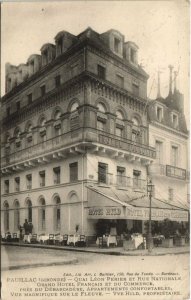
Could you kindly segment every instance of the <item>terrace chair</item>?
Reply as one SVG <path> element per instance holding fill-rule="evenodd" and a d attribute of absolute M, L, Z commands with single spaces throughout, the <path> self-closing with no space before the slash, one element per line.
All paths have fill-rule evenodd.
<path fill-rule="evenodd" d="M 86 236 L 84 235 L 80 235 L 80 240 L 75 244 L 80 247 L 85 247 L 86 245 Z"/>
<path fill-rule="evenodd" d="M 103 237 L 98 237 L 99 243 L 99 248 L 107 248 L 107 238 L 102 236 Z"/>
<path fill-rule="evenodd" d="M 12 237 L 12 241 L 15 242 L 19 242 L 19 236 L 18 238 L 17 233 L 13 233 Z"/>
<path fill-rule="evenodd" d="M 12 241 L 12 237 L 10 232 L 6 232 L 8 233 L 5 233 L 5 241 L 10 242 Z"/>
<path fill-rule="evenodd" d="M 61 243 L 62 245 L 66 246 L 67 244 L 68 239 L 68 235 L 66 233 L 64 236 L 63 234 L 63 239 Z"/>
<path fill-rule="evenodd" d="M 37 236 L 37 234 L 32 234 L 31 241 L 31 243 L 36 244 L 34 243 L 38 243 Z"/>
<path fill-rule="evenodd" d="M 54 245 L 55 241 L 54 236 L 54 234 L 49 234 L 49 238 L 47 242 L 48 242 L 48 245 Z"/>
<path fill-rule="evenodd" d="M 60 233 L 56 233 L 58 234 L 55 234 L 55 245 L 61 245 L 60 238 Z"/>

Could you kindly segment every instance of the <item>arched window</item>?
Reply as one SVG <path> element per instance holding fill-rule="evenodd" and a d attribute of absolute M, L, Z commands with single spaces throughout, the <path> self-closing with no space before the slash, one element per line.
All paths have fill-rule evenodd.
<path fill-rule="evenodd" d="M 133 124 L 132 129 L 132 141 L 135 142 L 140 142 L 140 128 L 139 124 L 140 126 L 138 119 L 135 117 L 133 117 L 132 120 Z"/>
<path fill-rule="evenodd" d="M 28 222 L 32 222 L 32 203 L 30 199 L 28 199 L 26 203 L 27 207 Z"/>
<path fill-rule="evenodd" d="M 32 123 L 28 123 L 26 127 L 27 136 L 26 137 L 27 143 L 30 145 L 32 141 L 32 137 L 33 139 L 32 134 Z"/>
<path fill-rule="evenodd" d="M 54 201 L 55 206 L 54 209 L 54 224 L 55 230 L 60 230 L 61 218 L 61 211 L 60 207 L 61 201 L 59 196 L 55 196 Z"/>
<path fill-rule="evenodd" d="M 39 230 L 45 230 L 46 226 L 46 206 L 45 208 L 46 203 L 44 198 L 42 196 L 39 201 L 40 205 L 39 210 Z"/>
<path fill-rule="evenodd" d="M 103 131 L 105 131 L 106 127 L 107 116 L 105 114 L 106 110 L 103 104 L 102 103 L 98 103 L 97 106 L 98 110 L 97 115 L 97 129 Z"/>
<path fill-rule="evenodd" d="M 19 229 L 20 223 L 20 207 L 19 202 L 17 199 L 14 204 L 14 229 L 17 230 Z"/>
<path fill-rule="evenodd" d="M 71 115 L 70 116 L 70 127 L 71 131 L 75 131 L 73 130 L 79 129 L 79 114 L 77 109 L 79 106 L 78 102 L 76 100 L 71 106 L 70 111 Z"/>
<path fill-rule="evenodd" d="M 56 110 L 55 114 L 54 115 L 54 121 L 55 119 L 54 126 L 54 135 L 57 136 L 61 135 L 61 112 L 60 110 Z"/>
<path fill-rule="evenodd" d="M 39 122 L 39 127 L 40 125 L 39 131 L 40 141 L 42 142 L 46 140 L 46 129 L 45 125 L 46 123 L 46 119 L 43 117 L 42 117 Z"/>
<path fill-rule="evenodd" d="M 4 228 L 5 232 L 8 231 L 9 231 L 9 205 L 6 201 L 4 204 Z"/>
<path fill-rule="evenodd" d="M 76 111 L 79 106 L 77 102 L 74 102 L 71 107 L 70 111 L 71 113 L 75 111 L 75 109 Z"/>
<path fill-rule="evenodd" d="M 15 140 L 15 144 L 18 149 L 21 145 L 21 141 L 20 136 L 21 132 L 19 128 L 17 127 L 15 130 L 14 134 Z"/>
<path fill-rule="evenodd" d="M 124 117 L 121 111 L 117 110 L 116 113 L 116 130 L 115 128 L 116 132 L 115 130 L 117 136 L 122 137 L 123 137 L 124 131 L 124 123 L 123 121 Z"/>

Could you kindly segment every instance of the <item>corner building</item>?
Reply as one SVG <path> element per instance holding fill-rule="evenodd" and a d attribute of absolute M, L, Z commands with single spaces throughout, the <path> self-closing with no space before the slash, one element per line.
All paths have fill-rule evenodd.
<path fill-rule="evenodd" d="M 102 234 L 115 226 L 118 236 L 127 228 L 136 232 L 144 232 L 144 221 L 148 219 L 147 178 L 148 166 L 155 161 L 156 155 L 155 148 L 149 146 L 147 103 L 147 84 L 148 76 L 138 63 L 138 46 L 133 42 L 125 42 L 124 36 L 116 30 L 112 30 L 99 34 L 88 27 L 85 31 L 76 36 L 64 31 L 58 33 L 55 38 L 55 44 L 46 44 L 41 47 L 41 55 L 34 54 L 30 56 L 26 64 L 22 64 L 18 66 L 6 65 L 6 93 L 2 100 L 2 109 L 3 113 L 2 128 L 2 231 L 18 232 L 25 219 L 33 223 L 33 232 L 38 234 L 47 233 L 73 234 L 77 230 L 93 241 L 97 235 Z"/>

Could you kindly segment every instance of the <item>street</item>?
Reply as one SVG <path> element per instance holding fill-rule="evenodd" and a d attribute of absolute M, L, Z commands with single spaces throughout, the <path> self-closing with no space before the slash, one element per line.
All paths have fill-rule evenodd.
<path fill-rule="evenodd" d="M 6 246 L 2 248 L 2 261 L 6 260 L 11 265 L 19 265 L 19 262 L 27 263 L 30 256 L 30 263 L 32 264 L 36 261 L 50 261 L 56 259 L 55 261 L 71 261 L 71 264 L 67 264 L 48 267 L 42 267 L 13 270 L 7 270 L 2 272 L 2 300 L 21 299 L 68 299 L 68 297 L 87 299 L 94 297 L 94 299 L 125 299 L 128 294 L 128 299 L 159 299 L 163 300 L 165 295 L 165 299 L 189 299 L 188 295 L 189 291 L 189 280 L 188 276 L 189 270 L 189 254 L 154 256 L 116 256 L 100 254 L 72 252 L 59 250 L 41 249 L 32 249 Z M 152 294 L 157 290 L 164 294 Z M 100 294 L 98 286 L 103 288 Z M 116 287 L 115 292 L 110 287 Z M 176 294 L 172 298 L 173 292 Z M 138 288 L 135 283 L 138 282 Z M 165 285 L 165 291 L 163 290 Z"/>

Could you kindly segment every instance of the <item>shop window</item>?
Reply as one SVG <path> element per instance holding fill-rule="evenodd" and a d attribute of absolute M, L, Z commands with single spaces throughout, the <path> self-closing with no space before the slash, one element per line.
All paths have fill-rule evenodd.
<path fill-rule="evenodd" d="M 28 104 L 31 104 L 32 102 L 32 93 L 31 93 L 27 95 Z"/>
<path fill-rule="evenodd" d="M 155 145 L 156 149 L 156 159 L 159 165 L 160 164 L 162 163 L 162 153 L 163 143 L 159 141 L 156 141 Z"/>
<path fill-rule="evenodd" d="M 26 177 L 26 182 L 27 190 L 31 190 L 32 188 L 32 174 L 27 174 Z"/>
<path fill-rule="evenodd" d="M 15 202 L 14 215 L 14 229 L 17 230 L 19 229 L 20 223 L 20 206 L 18 201 Z"/>
<path fill-rule="evenodd" d="M 124 77 L 120 76 L 121 75 L 116 74 L 116 83 L 120 88 L 124 88 Z"/>
<path fill-rule="evenodd" d="M 4 183 L 4 193 L 7 194 L 9 193 L 9 180 L 5 180 Z"/>
<path fill-rule="evenodd" d="M 40 87 L 41 93 L 41 97 L 45 95 L 46 93 L 46 87 L 47 86 L 43 85 Z"/>
<path fill-rule="evenodd" d="M 119 39 L 115 37 L 114 38 L 114 51 L 117 53 L 121 52 L 120 51 L 120 41 L 121 43 L 120 39 Z"/>
<path fill-rule="evenodd" d="M 54 184 L 60 184 L 60 167 L 57 167 L 53 168 L 54 182 Z"/>
<path fill-rule="evenodd" d="M 5 232 L 9 230 L 9 205 L 10 204 L 6 203 L 4 205 L 4 228 Z"/>
<path fill-rule="evenodd" d="M 16 177 L 15 180 L 15 191 L 20 191 L 20 177 Z"/>
<path fill-rule="evenodd" d="M 100 65 L 97 65 L 97 69 L 98 77 L 101 79 L 105 79 L 106 77 L 106 68 Z"/>
<path fill-rule="evenodd" d="M 108 169 L 108 165 L 104 163 L 99 162 L 98 165 L 98 181 L 99 183 L 103 183 L 107 184 L 108 180 L 107 181 L 108 177 L 107 179 L 108 173 L 107 174 Z"/>
<path fill-rule="evenodd" d="M 45 171 L 40 171 L 39 173 L 40 187 L 44 187 L 45 185 Z"/>
<path fill-rule="evenodd" d="M 61 84 L 61 76 L 59 75 L 58 74 L 55 78 L 55 86 L 56 88 L 60 86 Z"/>
<path fill-rule="evenodd" d="M 72 162 L 69 166 L 70 170 L 70 182 L 74 182 L 78 180 L 78 164 L 79 163 L 75 162 L 73 164 Z"/>

